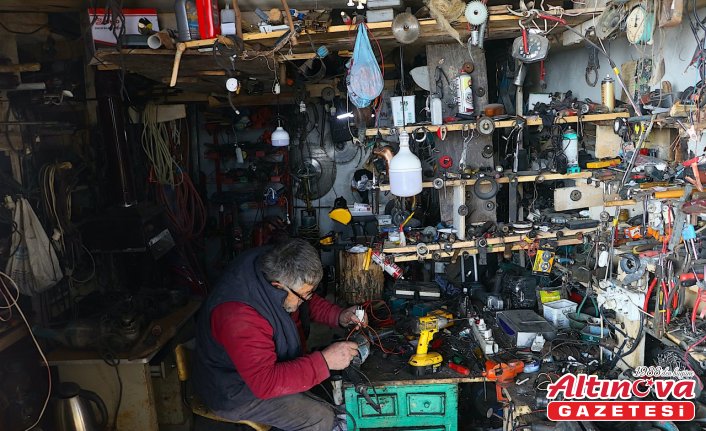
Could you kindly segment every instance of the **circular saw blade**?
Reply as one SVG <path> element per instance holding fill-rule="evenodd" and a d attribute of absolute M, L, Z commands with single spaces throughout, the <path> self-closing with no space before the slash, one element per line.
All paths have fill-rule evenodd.
<path fill-rule="evenodd" d="M 313 200 L 318 199 L 324 196 L 330 191 L 333 186 L 336 175 L 336 166 L 332 159 L 326 154 L 325 150 L 317 146 L 310 145 L 306 145 L 297 150 L 292 151 L 290 159 L 292 174 L 297 180 L 294 193 L 297 198 L 302 200 L 309 199 Z"/>
<path fill-rule="evenodd" d="M 623 18 L 622 15 L 621 9 L 616 7 L 609 7 L 602 12 L 596 21 L 595 30 L 595 34 L 599 39 L 604 40 L 610 38 L 618 29 Z"/>
<path fill-rule="evenodd" d="M 392 31 L 393 35 L 397 41 L 403 44 L 410 44 L 417 40 L 420 34 L 420 28 L 419 21 L 410 12 L 405 12 L 397 15 L 394 19 L 392 25 Z"/>
<path fill-rule="evenodd" d="M 475 0 L 468 3 L 465 10 L 465 16 L 469 24 L 474 25 L 480 25 L 484 23 L 488 18 L 488 10 L 486 5 L 480 1 Z"/>

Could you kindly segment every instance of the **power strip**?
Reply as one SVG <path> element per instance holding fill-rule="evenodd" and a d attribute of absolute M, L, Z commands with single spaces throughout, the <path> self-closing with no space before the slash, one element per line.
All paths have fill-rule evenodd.
<path fill-rule="evenodd" d="M 484 320 L 480 318 L 477 322 L 475 318 L 470 318 L 469 323 L 473 331 L 473 333 L 484 354 L 489 355 L 498 353 L 498 346 L 493 337 L 492 330 L 488 328 Z"/>

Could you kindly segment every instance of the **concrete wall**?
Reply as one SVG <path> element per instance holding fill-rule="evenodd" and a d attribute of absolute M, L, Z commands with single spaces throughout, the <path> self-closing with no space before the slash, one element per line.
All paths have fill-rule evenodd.
<path fill-rule="evenodd" d="M 610 55 L 619 67 L 622 63 L 640 58 L 644 55 L 652 56 L 656 64 L 660 57 L 664 57 L 665 71 L 663 80 L 671 81 L 674 91 L 682 91 L 689 86 L 693 85 L 699 80 L 696 68 L 692 67 L 686 68 L 695 50 L 696 42 L 693 36 L 685 14 L 682 24 L 677 27 L 655 30 L 653 45 L 637 47 L 629 44 L 624 34 L 620 34 L 617 39 L 604 43 Z M 546 65 L 547 92 L 563 92 L 571 89 L 580 99 L 589 98 L 595 101 L 600 101 L 600 81 L 608 75 L 615 79 L 607 59 L 600 54 L 600 64 L 598 84 L 594 88 L 587 85 L 584 78 L 588 57 L 588 51 L 582 43 L 568 48 L 563 47 L 550 52 Z M 700 9 L 699 13 L 702 18 L 706 15 L 706 9 Z M 616 97 L 620 96 L 621 92 L 616 81 Z M 534 73 L 539 67 L 534 66 Z M 533 82 L 539 82 L 536 77 Z"/>

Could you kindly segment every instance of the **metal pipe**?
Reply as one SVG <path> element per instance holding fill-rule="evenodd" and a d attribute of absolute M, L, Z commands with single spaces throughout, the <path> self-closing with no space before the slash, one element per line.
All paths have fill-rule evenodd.
<path fill-rule="evenodd" d="M 475 283 L 479 281 L 478 272 L 477 258 L 477 254 L 473 254 L 472 256 L 473 260 L 474 276 Z"/>

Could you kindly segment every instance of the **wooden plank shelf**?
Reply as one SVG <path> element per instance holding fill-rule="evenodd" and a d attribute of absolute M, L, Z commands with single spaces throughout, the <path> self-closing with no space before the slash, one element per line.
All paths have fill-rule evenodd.
<path fill-rule="evenodd" d="M 312 46 L 326 46 L 330 52 L 351 51 L 355 43 L 356 27 L 347 25 L 337 25 L 328 27 L 327 32 L 316 32 L 305 30 L 299 37 L 299 43 L 272 55 L 236 61 L 236 77 L 253 77 L 267 82 L 272 80 L 271 64 L 273 59 L 279 62 L 303 60 L 314 56 Z M 119 67 L 148 78 L 162 84 L 169 84 L 176 49 L 124 49 L 120 51 L 114 49 L 98 50 L 94 58 L 101 68 Z M 182 57 L 179 76 L 175 86 L 194 92 L 223 92 L 226 75 L 220 72 L 220 67 L 212 52 L 202 53 L 196 49 L 208 49 L 216 39 L 206 39 L 197 42 L 199 46 L 185 51 Z M 517 37 L 520 33 L 519 17 L 507 12 L 506 6 L 490 6 L 486 40 L 493 40 Z M 243 33 L 243 39 L 246 53 L 263 52 L 273 48 L 277 40 L 286 32 L 278 31 L 269 33 Z M 415 44 L 455 43 L 455 39 L 437 26 L 437 22 L 432 19 L 420 19 L 421 34 Z M 386 52 L 400 45 L 392 34 L 392 21 L 367 24 L 373 39 L 380 43 L 382 50 Z M 562 17 L 575 27 L 602 12 L 603 7 L 583 9 L 573 9 Z M 452 24 L 464 42 L 469 38 L 469 31 L 467 23 L 464 17 Z M 564 31 L 563 26 L 557 26 L 553 32 L 558 33 Z"/>
<path fill-rule="evenodd" d="M 511 172 L 505 172 L 502 177 L 495 181 L 500 184 L 505 184 L 510 182 L 511 177 L 517 179 L 518 183 L 536 182 L 540 176 L 542 181 L 568 180 L 585 179 L 592 177 L 592 171 L 582 171 L 584 172 L 566 174 L 554 173 L 532 173 L 518 172 L 516 175 Z M 461 186 L 471 186 L 475 184 L 476 179 L 470 179 L 466 180 L 448 180 L 444 183 L 446 187 Z M 423 188 L 433 188 L 433 183 L 430 181 L 426 181 L 422 183 Z M 380 191 L 390 191 L 390 186 L 386 184 L 380 186 Z"/>
<path fill-rule="evenodd" d="M 628 112 L 622 112 L 618 113 L 596 114 L 585 115 L 580 117 L 576 116 L 560 117 L 555 120 L 555 124 L 571 124 L 579 122 L 579 117 L 582 122 L 589 122 L 612 121 L 618 118 L 626 118 L 630 116 Z M 448 132 L 467 130 L 473 130 L 477 127 L 475 122 L 459 122 L 436 126 L 425 124 L 419 124 L 407 126 L 403 128 L 409 133 L 421 127 L 425 127 L 430 132 L 434 133 L 441 127 L 445 127 Z M 395 129 L 398 133 L 402 128 L 382 128 L 376 129 L 370 128 L 366 130 L 366 136 L 388 135 Z M 507 128 L 514 127 L 517 123 L 517 119 L 511 119 L 507 120 L 499 120 L 495 121 L 495 128 Z M 541 118 L 537 116 L 525 117 L 527 126 L 538 126 L 543 124 Z"/>
<path fill-rule="evenodd" d="M 528 243 L 516 242 L 506 242 L 502 244 L 490 245 L 486 248 L 488 253 L 500 253 L 505 251 L 509 247 L 514 251 L 518 251 L 527 248 Z M 583 240 L 577 237 L 572 238 L 563 238 L 557 241 L 557 246 L 574 245 L 582 244 Z M 415 254 L 407 254 L 405 255 L 392 256 L 395 262 L 401 262 L 418 261 L 419 257 Z M 476 247 L 461 248 L 459 251 L 469 255 L 475 255 L 479 254 L 479 249 Z M 456 250 L 452 252 L 440 250 L 441 259 L 454 257 L 453 256 Z M 424 257 L 424 260 L 433 259 L 432 254 L 427 253 Z"/>
<path fill-rule="evenodd" d="M 577 235 L 595 231 L 596 228 L 587 228 L 585 229 L 563 229 L 553 232 L 539 232 L 535 239 L 528 239 L 527 235 L 514 235 L 506 237 L 491 238 L 487 239 L 488 248 L 495 246 L 518 245 L 523 243 L 528 244 L 536 239 L 548 239 L 557 238 L 557 232 L 561 232 L 561 241 L 570 240 L 578 241 Z M 415 253 L 412 260 L 416 260 L 416 246 L 397 247 L 387 246 L 391 243 L 387 243 L 383 250 L 385 254 L 394 254 Z M 458 241 L 451 243 L 451 250 L 477 249 L 477 240 L 469 240 L 467 241 Z M 430 253 L 436 251 L 445 251 L 445 246 L 439 243 L 428 243 L 427 248 Z M 452 251 L 449 256 L 454 253 Z"/>
<path fill-rule="evenodd" d="M 488 28 L 486 38 L 490 40 L 508 38 L 507 31 L 511 31 L 513 36 L 519 35 L 520 28 L 518 24 L 520 17 L 509 13 L 505 5 L 489 7 Z M 328 27 L 327 32 L 317 32 L 305 30 L 298 36 L 301 42 L 299 45 L 309 50 L 308 37 L 311 37 L 314 43 L 320 41 L 335 46 L 345 42 L 352 50 L 356 27 L 352 25 L 336 25 Z M 420 19 L 420 39 L 424 41 L 430 38 L 442 38 L 437 42 L 447 42 L 455 40 L 444 31 L 440 29 L 435 19 Z M 569 25 L 577 25 L 591 19 L 594 15 L 602 13 L 603 7 L 592 8 L 572 9 L 569 15 L 564 13 L 563 17 Z M 283 30 L 267 33 L 243 33 L 243 40 L 246 44 L 259 43 L 270 45 L 287 32 Z M 383 22 L 367 23 L 368 28 L 373 34 L 374 38 L 380 41 L 395 40 L 392 34 L 392 20 Z M 459 20 L 451 24 L 463 38 L 468 38 L 469 31 L 466 19 L 463 15 Z M 216 39 L 205 39 L 203 47 L 213 43 Z M 546 12 L 552 15 L 560 15 L 555 11 Z M 557 32 L 563 31 L 563 27 L 557 27 Z M 296 45 L 293 50 L 297 51 Z"/>
<path fill-rule="evenodd" d="M 27 327 L 23 325 L 21 325 L 14 328 L 7 330 L 6 332 L 0 333 L 0 352 L 1 352 L 10 347 L 23 338 L 29 334 Z"/>

